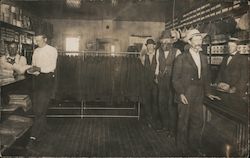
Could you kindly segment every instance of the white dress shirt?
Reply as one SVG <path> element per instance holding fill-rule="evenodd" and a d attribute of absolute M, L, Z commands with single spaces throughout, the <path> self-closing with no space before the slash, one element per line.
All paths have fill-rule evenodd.
<path fill-rule="evenodd" d="M 156 66 L 155 75 L 159 75 L 159 48 L 156 52 L 156 61 L 157 65 Z M 169 51 L 164 51 L 165 58 L 166 60 L 169 54 Z M 180 50 L 178 49 L 177 49 L 175 57 L 176 57 L 181 54 Z"/>
<path fill-rule="evenodd" d="M 198 71 L 198 77 L 200 80 L 201 76 L 201 61 L 199 51 L 195 51 L 194 49 L 190 48 L 189 51 L 197 67 Z"/>
<path fill-rule="evenodd" d="M 41 48 L 39 47 L 35 49 L 32 59 L 32 65 L 35 66 L 40 67 L 42 73 L 47 73 L 54 72 L 54 71 L 56 67 L 57 59 L 58 54 L 56 48 L 53 47 L 49 45 L 45 45 L 45 46 Z"/>
<path fill-rule="evenodd" d="M 227 62 L 227 66 L 229 64 L 232 59 L 232 56 L 229 56 Z M 234 53 L 230 53 L 233 55 L 234 55 L 238 52 L 236 50 Z"/>

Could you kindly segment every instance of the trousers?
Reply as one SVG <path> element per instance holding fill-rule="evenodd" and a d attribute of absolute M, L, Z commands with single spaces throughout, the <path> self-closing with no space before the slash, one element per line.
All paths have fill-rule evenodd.
<path fill-rule="evenodd" d="M 41 133 L 46 132 L 47 125 L 46 122 L 46 115 L 50 99 L 51 95 L 52 96 L 54 84 L 54 79 L 55 77 L 53 73 L 47 73 L 49 74 L 42 73 L 37 76 L 34 76 L 33 79 L 33 94 L 32 98 L 33 102 L 33 108 L 34 120 L 33 125 L 31 131 L 31 136 L 36 138 L 40 136 Z"/>
<path fill-rule="evenodd" d="M 204 93 L 203 88 L 201 84 L 193 84 L 188 87 L 187 90 L 184 95 L 185 95 L 188 101 L 188 102 L 187 106 L 186 104 L 178 103 L 178 114 L 177 135 L 177 146 L 180 150 L 185 151 L 192 150 L 196 151 L 196 150 L 201 148 L 201 140 L 203 124 L 203 106 L 202 101 L 203 103 Z"/>

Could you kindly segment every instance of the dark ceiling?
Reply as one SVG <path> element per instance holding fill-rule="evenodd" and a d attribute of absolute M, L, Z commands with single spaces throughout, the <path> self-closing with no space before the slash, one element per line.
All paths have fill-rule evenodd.
<path fill-rule="evenodd" d="M 173 4 L 174 0 L 81 0 L 81 5 L 77 8 L 71 7 L 67 5 L 66 0 L 20 0 L 18 1 L 12 0 L 20 6 L 34 14 L 43 18 L 54 19 L 74 19 L 95 20 L 110 19 L 114 20 L 135 21 L 155 21 L 163 22 L 166 20 L 171 20 L 173 13 Z M 177 15 L 199 3 L 205 0 L 175 0 L 175 15 Z"/>

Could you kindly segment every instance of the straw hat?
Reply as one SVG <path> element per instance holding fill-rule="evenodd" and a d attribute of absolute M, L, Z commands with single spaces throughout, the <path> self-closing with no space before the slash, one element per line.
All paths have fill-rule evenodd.
<path fill-rule="evenodd" d="M 204 33 L 201 33 L 196 29 L 190 29 L 192 30 L 188 30 L 186 33 L 186 35 L 184 39 L 186 41 L 188 41 L 195 36 L 201 36 L 203 38 L 208 34 Z"/>

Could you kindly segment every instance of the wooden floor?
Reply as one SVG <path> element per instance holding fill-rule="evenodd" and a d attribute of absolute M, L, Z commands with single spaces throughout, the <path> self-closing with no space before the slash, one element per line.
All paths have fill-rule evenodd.
<path fill-rule="evenodd" d="M 5 155 L 31 156 L 72 157 L 91 157 L 95 156 L 102 157 L 157 157 L 181 156 L 176 149 L 174 138 L 168 138 L 166 133 L 162 132 L 157 132 L 153 129 L 146 126 L 143 122 L 133 118 L 86 118 L 82 119 L 78 118 L 50 118 L 48 121 L 51 128 L 50 132 L 44 135 L 41 141 L 33 148 L 40 153 L 27 155 L 27 152 L 8 151 Z"/>

